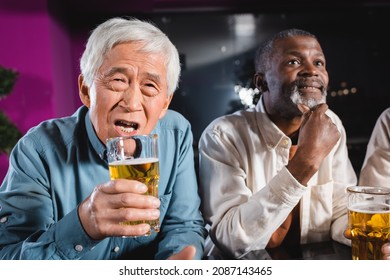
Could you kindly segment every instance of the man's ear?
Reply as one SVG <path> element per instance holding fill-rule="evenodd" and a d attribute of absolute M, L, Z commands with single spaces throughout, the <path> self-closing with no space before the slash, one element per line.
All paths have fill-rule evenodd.
<path fill-rule="evenodd" d="M 268 91 L 268 87 L 267 83 L 264 78 L 264 74 L 262 73 L 256 73 L 254 77 L 254 83 L 259 90 L 260 92 L 264 92 Z"/>
<path fill-rule="evenodd" d="M 90 95 L 90 91 L 89 87 L 84 84 L 84 78 L 82 74 L 80 74 L 78 78 L 79 95 L 82 102 L 86 107 L 90 108 L 90 102 L 91 104 Z"/>
<path fill-rule="evenodd" d="M 169 96 L 168 96 L 165 102 L 162 110 L 160 114 L 159 119 L 163 118 L 165 115 L 171 102 L 173 95 L 173 94 Z"/>

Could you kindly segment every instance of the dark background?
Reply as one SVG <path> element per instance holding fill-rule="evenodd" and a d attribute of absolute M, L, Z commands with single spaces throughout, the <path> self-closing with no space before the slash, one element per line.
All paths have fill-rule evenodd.
<path fill-rule="evenodd" d="M 75 36 L 87 38 L 89 31 L 102 21 L 113 16 L 132 16 L 151 20 L 167 34 L 180 51 L 183 68 L 179 89 L 175 94 L 171 107 L 186 116 L 192 124 L 195 143 L 195 147 L 204 128 L 216 117 L 244 108 L 234 90 L 236 84 L 250 84 L 253 73 L 253 57 L 257 46 L 275 32 L 292 27 L 304 29 L 313 33 L 318 37 L 326 56 L 330 82 L 328 102 L 331 109 L 338 114 L 343 122 L 347 132 L 350 157 L 357 173 L 360 169 L 369 137 L 376 120 L 380 113 L 390 105 L 389 73 L 388 68 L 390 62 L 389 49 L 390 6 L 388 1 L 323 1 L 317 4 L 310 1 L 219 1 L 153 0 L 131 1 L 117 0 L 105 1 L 99 0 L 69 1 L 53 0 L 48 2 L 50 13 Z M 351 93 L 352 88 L 357 93 Z"/>

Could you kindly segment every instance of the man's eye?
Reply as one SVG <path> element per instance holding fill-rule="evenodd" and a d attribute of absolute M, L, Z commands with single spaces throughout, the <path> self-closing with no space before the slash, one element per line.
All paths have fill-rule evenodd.
<path fill-rule="evenodd" d="M 317 61 L 316 60 L 315 65 L 319 66 L 323 66 L 326 64 L 322 61 Z"/>
<path fill-rule="evenodd" d="M 159 91 L 158 87 L 153 83 L 145 83 L 143 87 L 142 86 L 142 91 L 144 95 L 149 96 L 154 96 L 158 95 Z"/>
<path fill-rule="evenodd" d="M 156 85 L 152 83 L 146 83 L 145 86 L 149 87 L 156 88 Z"/>
<path fill-rule="evenodd" d="M 294 59 L 295 60 L 291 60 L 287 63 L 289 64 L 292 65 L 299 65 L 300 63 L 298 60 Z"/>
<path fill-rule="evenodd" d="M 127 89 L 128 88 L 128 84 L 126 79 L 122 78 L 112 78 L 107 84 L 107 86 L 111 89 L 115 91 L 123 91 Z"/>

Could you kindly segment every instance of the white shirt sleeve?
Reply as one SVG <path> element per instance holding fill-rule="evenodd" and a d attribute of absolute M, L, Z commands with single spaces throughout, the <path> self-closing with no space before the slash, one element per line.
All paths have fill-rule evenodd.
<path fill-rule="evenodd" d="M 366 155 L 362 167 L 360 174 L 359 183 L 361 185 L 373 185 L 386 187 L 390 187 L 390 107 L 381 114 L 376 123 L 367 147 Z"/>

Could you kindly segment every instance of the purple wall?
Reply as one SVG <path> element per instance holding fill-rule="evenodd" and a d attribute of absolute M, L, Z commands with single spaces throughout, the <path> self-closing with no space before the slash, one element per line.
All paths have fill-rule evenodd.
<path fill-rule="evenodd" d="M 24 0 L 20 1 L 0 0 L 0 34 L 2 34 L 0 46 L 0 65 L 7 68 L 11 68 L 19 72 L 19 77 L 11 94 L 0 101 L 0 109 L 13 121 L 23 134 L 29 129 L 44 120 L 67 115 L 73 113 L 80 104 L 77 92 L 78 58 L 74 59 L 75 53 L 79 54 L 81 46 L 77 44 L 73 47 L 71 38 L 64 28 L 49 16 L 46 6 L 46 0 L 30 1 Z M 2 181 L 8 168 L 8 159 L 6 155 L 0 155 L 0 182 Z"/>

